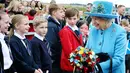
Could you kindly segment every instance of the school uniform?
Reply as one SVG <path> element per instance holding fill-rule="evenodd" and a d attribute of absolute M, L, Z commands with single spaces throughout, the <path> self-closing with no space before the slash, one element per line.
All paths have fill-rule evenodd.
<path fill-rule="evenodd" d="M 68 73 L 72 73 L 73 71 L 73 65 L 72 67 L 68 59 L 71 52 L 75 50 L 78 46 L 83 46 L 83 43 L 82 36 L 77 27 L 78 26 L 72 27 L 70 25 L 66 25 L 59 33 L 60 38 L 62 46 L 61 63 L 60 61 L 61 68 L 63 71 L 63 73 L 66 73 L 64 72 Z"/>
<path fill-rule="evenodd" d="M 14 35 L 11 36 L 10 41 L 10 46 L 13 54 L 14 60 L 14 66 L 17 72 L 18 73 L 34 73 L 35 69 L 38 69 L 38 67 L 34 61 L 33 56 L 31 50 L 32 49 L 31 44 L 25 37 L 21 37 L 18 33 L 14 32 Z M 26 40 L 26 42 L 23 41 Z"/>
<path fill-rule="evenodd" d="M 9 44 L 9 42 L 7 36 L 6 38 L 4 34 L 0 33 L 0 36 L 1 48 L 3 56 L 2 59 L 3 57 L 3 63 L 0 64 L 4 66 L 2 66 L 3 68 L 5 73 L 13 73 L 14 72 L 13 69 L 13 59 L 11 50 Z"/>
<path fill-rule="evenodd" d="M 59 32 L 62 28 L 62 26 L 58 20 L 56 20 L 51 16 L 49 16 L 48 19 L 48 31 L 46 35 L 46 38 L 50 45 L 51 50 L 52 54 L 51 56 L 52 60 L 52 69 L 53 73 L 61 73 L 60 65 L 61 51 L 61 47 L 62 49 L 60 40 L 59 36 L 58 32 L 59 34 Z"/>
<path fill-rule="evenodd" d="M 49 44 L 45 38 L 43 40 L 43 37 L 39 36 L 36 32 L 35 34 L 32 40 L 31 39 L 32 47 L 32 52 L 34 59 L 34 60 L 39 67 L 40 68 L 42 69 L 43 73 L 45 72 L 46 73 L 47 69 L 49 72 L 50 73 L 52 73 L 52 64 L 50 55 L 50 51 Z"/>
<path fill-rule="evenodd" d="M 4 66 L 3 59 L 2 46 L 0 41 L 0 73 L 4 73 Z"/>

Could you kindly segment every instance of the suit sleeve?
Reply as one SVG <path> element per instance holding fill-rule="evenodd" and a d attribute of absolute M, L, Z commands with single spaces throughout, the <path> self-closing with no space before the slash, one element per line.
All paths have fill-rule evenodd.
<path fill-rule="evenodd" d="M 112 58 L 112 69 L 114 69 L 120 66 L 120 64 L 122 64 L 123 63 L 125 59 L 126 47 L 126 40 L 127 42 L 126 37 L 126 33 L 124 30 L 122 33 L 121 31 L 119 35 L 117 35 L 117 36 L 115 44 L 115 46 L 114 50 L 115 50 L 114 54 Z M 109 69 L 110 65 L 110 60 L 107 60 L 107 61 L 100 63 L 100 65 L 103 71 L 104 70 Z M 104 71 L 103 73 L 105 73 Z"/>
<path fill-rule="evenodd" d="M 67 30 L 61 30 L 59 33 L 60 38 L 62 46 L 62 53 L 64 50 L 64 54 L 68 57 L 69 57 L 69 55 L 72 51 L 72 44 L 70 40 L 71 40 L 70 34 L 69 34 Z"/>
<path fill-rule="evenodd" d="M 32 52 L 35 63 L 37 64 L 40 69 L 41 67 L 41 60 L 40 55 L 41 57 L 40 52 L 40 47 L 36 42 L 32 41 L 31 40 L 32 46 Z"/>
<path fill-rule="evenodd" d="M 24 62 L 21 52 L 20 52 L 18 43 L 15 41 L 10 41 L 10 45 L 11 49 L 14 59 L 14 64 L 16 69 L 21 72 L 26 73 L 34 73 L 35 69 L 36 68 L 33 68 L 26 63 Z"/>

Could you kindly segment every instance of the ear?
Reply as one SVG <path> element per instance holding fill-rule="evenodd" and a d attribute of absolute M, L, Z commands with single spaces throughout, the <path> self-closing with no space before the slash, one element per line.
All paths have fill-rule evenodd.
<path fill-rule="evenodd" d="M 36 31 L 36 26 L 32 26 L 34 27 L 34 31 Z"/>
<path fill-rule="evenodd" d="M 13 26 L 17 29 L 19 28 L 19 25 L 17 23 Z"/>
<path fill-rule="evenodd" d="M 52 15 L 55 16 L 56 11 L 54 11 L 53 10 Z"/>

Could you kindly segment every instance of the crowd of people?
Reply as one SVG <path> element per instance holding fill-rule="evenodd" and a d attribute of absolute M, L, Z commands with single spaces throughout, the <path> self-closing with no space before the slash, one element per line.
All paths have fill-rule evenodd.
<path fill-rule="evenodd" d="M 116 9 L 116 14 L 113 14 L 113 3 L 106 1 L 95 1 L 92 3 L 88 3 L 86 6 L 86 11 L 84 12 L 72 7 L 73 8 L 65 8 L 63 7 L 65 6 L 54 3 L 48 5 L 44 5 L 39 1 L 37 1 L 33 0 L 29 2 L 27 1 L 11 0 L 10 2 L 3 1 L 0 0 L 1 4 L 0 5 L 0 73 L 73 73 L 74 68 L 70 63 L 68 59 L 71 52 L 72 52 L 79 46 L 85 47 L 87 49 L 92 49 L 99 57 L 101 62 L 97 62 L 94 66 L 94 71 L 91 73 L 126 73 L 130 73 L 130 41 L 129 43 L 130 37 L 130 13 L 129 11 L 126 15 L 125 12 L 126 7 L 123 5 L 118 5 Z M 85 13 L 85 16 L 81 16 L 84 15 L 81 13 Z"/>

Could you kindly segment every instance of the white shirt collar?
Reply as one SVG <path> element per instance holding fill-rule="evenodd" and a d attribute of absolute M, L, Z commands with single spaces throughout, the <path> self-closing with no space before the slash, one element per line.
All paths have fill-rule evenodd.
<path fill-rule="evenodd" d="M 22 40 L 26 38 L 25 36 L 23 37 L 20 35 L 15 31 L 14 32 L 15 37 L 16 36 Z"/>
<path fill-rule="evenodd" d="M 4 39 L 5 35 L 1 33 L 0 34 L 0 39 Z"/>
<path fill-rule="evenodd" d="M 35 32 L 34 36 L 41 40 L 42 42 L 44 38 L 38 34 L 36 33 Z"/>
<path fill-rule="evenodd" d="M 4 67 L 5 70 L 10 68 L 13 62 L 10 56 L 10 50 L 6 43 L 4 39 L 5 35 L 1 33 L 0 34 L 0 41 L 2 46 L 1 47 L 3 55 Z"/>
<path fill-rule="evenodd" d="M 119 16 L 122 17 L 121 14 L 120 16 L 118 12 L 117 14 L 118 18 Z"/>
<path fill-rule="evenodd" d="M 73 31 L 78 30 L 78 28 L 75 24 L 73 27 L 71 26 L 67 23 L 66 22 L 66 26 L 69 26 Z"/>

